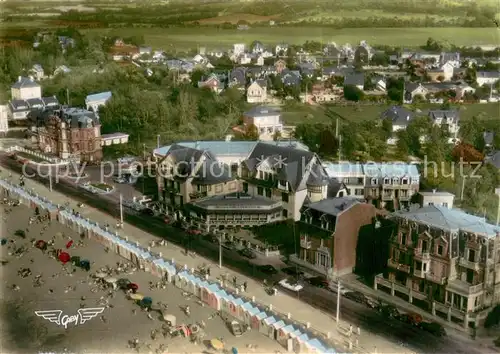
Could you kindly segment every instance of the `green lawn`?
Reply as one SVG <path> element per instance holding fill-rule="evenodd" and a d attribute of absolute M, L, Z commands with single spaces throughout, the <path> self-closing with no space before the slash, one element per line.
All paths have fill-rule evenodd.
<path fill-rule="evenodd" d="M 325 114 L 325 108 L 322 106 L 308 106 L 300 104 L 296 104 L 283 107 L 282 117 L 286 125 L 294 125 L 306 122 L 310 123 L 321 122 L 326 122 L 328 119 Z M 387 105 L 371 105 L 367 106 L 332 106 L 331 109 L 349 120 L 356 121 L 371 119 L 377 119 L 383 111 L 390 107 Z M 486 104 L 472 104 L 459 106 L 461 113 L 461 119 L 468 119 L 474 116 L 481 117 L 487 119 L 495 119 L 500 121 L 500 103 L 490 103 Z M 424 104 L 417 107 L 422 110 L 433 108 L 438 110 L 441 105 Z"/>
<path fill-rule="evenodd" d="M 209 48 L 227 48 L 238 42 L 250 44 L 253 40 L 258 40 L 266 44 L 276 44 L 283 41 L 292 44 L 302 44 L 308 40 L 315 40 L 325 42 L 333 41 L 339 44 L 348 43 L 355 44 L 363 40 L 373 45 L 388 45 L 414 47 L 425 44 L 428 37 L 458 45 L 466 45 L 473 46 L 494 44 L 498 43 L 499 30 L 495 28 L 353 28 L 337 29 L 326 27 L 266 27 L 252 28 L 247 31 L 240 31 L 232 29 L 224 30 L 210 27 L 196 28 L 153 28 L 124 28 L 114 29 L 108 28 L 83 30 L 87 33 L 97 35 L 119 36 L 124 37 L 143 35 L 146 43 L 154 48 L 167 50 L 172 47 L 182 51 L 203 46 Z"/>

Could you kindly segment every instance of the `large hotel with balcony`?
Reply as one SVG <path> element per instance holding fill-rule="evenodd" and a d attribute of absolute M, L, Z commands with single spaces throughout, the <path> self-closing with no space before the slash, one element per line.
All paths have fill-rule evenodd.
<path fill-rule="evenodd" d="M 245 157 L 239 156 L 236 162 L 222 161 L 209 149 L 202 150 L 179 144 L 171 145 L 158 164 L 158 174 L 157 179 L 159 199 L 164 205 L 166 210 L 177 218 L 185 218 L 207 231 L 225 227 L 255 226 L 286 219 L 300 220 L 302 207 L 305 202 L 314 202 L 327 198 L 329 181 L 325 171 L 317 155 L 302 148 L 294 146 L 282 146 L 275 143 L 259 142 L 254 144 Z"/>
<path fill-rule="evenodd" d="M 387 273 L 375 277 L 375 289 L 384 289 L 392 295 L 397 295 L 418 306 L 426 308 L 434 315 L 438 315 L 450 321 L 459 322 L 466 328 L 481 325 L 491 308 L 500 303 L 500 227 L 486 223 L 484 219 L 450 207 L 430 204 L 414 211 L 401 211 L 394 213 L 392 217 L 398 222 L 399 230 L 392 240 Z"/>

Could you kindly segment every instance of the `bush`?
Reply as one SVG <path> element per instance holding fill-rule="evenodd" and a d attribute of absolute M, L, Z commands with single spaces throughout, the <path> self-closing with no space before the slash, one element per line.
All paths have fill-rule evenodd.
<path fill-rule="evenodd" d="M 488 315 L 485 321 L 485 325 L 484 323 L 485 328 L 491 328 L 500 324 L 500 305 L 497 305 Z"/>

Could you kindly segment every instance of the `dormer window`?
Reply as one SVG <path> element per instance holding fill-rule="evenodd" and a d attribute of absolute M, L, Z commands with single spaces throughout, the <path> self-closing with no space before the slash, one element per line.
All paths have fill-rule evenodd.
<path fill-rule="evenodd" d="M 395 177 L 394 179 L 393 177 L 393 184 L 395 185 L 399 184 L 399 178 Z"/>
<path fill-rule="evenodd" d="M 378 183 L 378 179 L 376 178 L 372 178 L 371 181 L 372 186 L 373 185 L 377 185 Z"/>
<path fill-rule="evenodd" d="M 402 179 L 402 184 L 405 185 L 409 184 L 409 178 L 406 177 Z"/>
<path fill-rule="evenodd" d="M 384 184 L 390 184 L 390 179 L 388 178 L 384 178 Z"/>

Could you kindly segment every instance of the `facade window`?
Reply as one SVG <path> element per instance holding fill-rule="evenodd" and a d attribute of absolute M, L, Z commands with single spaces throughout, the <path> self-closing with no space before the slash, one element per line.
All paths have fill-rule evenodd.
<path fill-rule="evenodd" d="M 378 184 L 378 180 L 376 178 L 372 178 L 371 180 L 371 184 L 373 185 L 377 185 Z"/>
<path fill-rule="evenodd" d="M 448 207 L 448 203 L 444 202 L 443 201 L 442 206 L 447 208 Z"/>
<path fill-rule="evenodd" d="M 223 189 L 222 185 L 216 185 L 215 190 L 216 193 L 220 193 L 224 190 Z"/>
<path fill-rule="evenodd" d="M 428 242 L 426 240 L 422 240 L 421 246 L 422 252 L 427 252 L 428 250 Z"/>
<path fill-rule="evenodd" d="M 344 192 L 342 191 L 341 190 L 338 194 L 338 197 L 343 197 L 344 196 Z"/>
<path fill-rule="evenodd" d="M 288 194 L 283 192 L 282 195 L 282 200 L 283 202 L 287 202 L 289 201 L 289 197 Z"/>
<path fill-rule="evenodd" d="M 355 188 L 355 194 L 356 196 L 360 196 L 364 195 L 364 190 L 362 189 L 357 188 L 356 190 Z"/>
<path fill-rule="evenodd" d="M 403 233 L 401 235 L 401 243 L 402 245 L 406 245 L 407 240 L 406 235 L 407 234 Z"/>
<path fill-rule="evenodd" d="M 388 178 L 384 178 L 384 184 L 390 184 L 390 179 Z"/>
<path fill-rule="evenodd" d="M 285 208 L 282 212 L 282 214 L 284 218 L 288 218 L 288 212 Z"/>
<path fill-rule="evenodd" d="M 471 249 L 469 249 L 468 256 L 468 261 L 471 262 L 475 262 L 475 251 Z"/>
<path fill-rule="evenodd" d="M 444 255 L 444 247 L 442 245 L 438 245 L 438 249 L 437 251 L 438 255 L 442 255 L 440 256 Z"/>
<path fill-rule="evenodd" d="M 262 187 L 258 187 L 257 190 L 257 194 L 261 196 L 263 196 L 263 189 Z"/>
<path fill-rule="evenodd" d="M 361 177 L 362 178 L 357 178 L 357 183 L 359 184 L 363 184 L 363 178 Z"/>
<path fill-rule="evenodd" d="M 244 182 L 242 186 L 243 191 L 244 193 L 248 193 L 248 183 Z"/>
<path fill-rule="evenodd" d="M 428 204 L 429 206 L 433 206 L 435 204 L 433 202 L 429 202 Z"/>
<path fill-rule="evenodd" d="M 409 183 L 408 178 L 403 178 L 402 181 L 403 186 L 404 185 L 408 185 Z"/>
<path fill-rule="evenodd" d="M 423 263 L 423 272 L 426 272 L 427 270 L 427 263 Z"/>
<path fill-rule="evenodd" d="M 399 178 L 393 178 L 393 184 L 397 185 L 398 183 L 399 185 Z"/>
<path fill-rule="evenodd" d="M 259 178 L 262 179 L 263 179 L 264 176 L 263 171 L 259 171 Z"/>
<path fill-rule="evenodd" d="M 266 189 L 266 196 L 267 198 L 271 198 L 272 194 L 272 193 L 271 189 Z"/>

